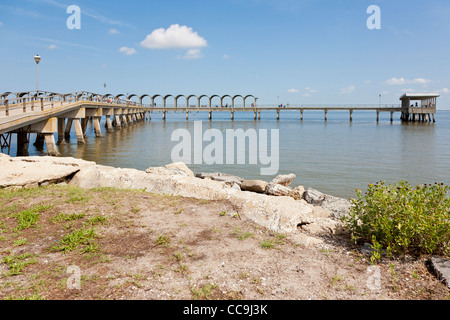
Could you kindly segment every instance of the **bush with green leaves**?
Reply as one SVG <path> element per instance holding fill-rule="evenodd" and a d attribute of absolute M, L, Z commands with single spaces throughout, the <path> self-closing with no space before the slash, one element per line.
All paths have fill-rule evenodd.
<path fill-rule="evenodd" d="M 363 195 L 361 190 L 356 190 L 356 199 L 352 199 L 353 205 L 350 214 L 341 218 L 352 235 L 352 239 L 358 242 L 371 242 L 374 247 L 383 246 L 389 255 L 414 254 L 412 255 L 431 254 L 450 256 L 450 200 L 448 196 L 449 186 L 436 183 L 432 185 L 423 184 L 413 188 L 407 181 L 401 181 L 393 185 L 387 185 L 383 182 L 369 185 L 367 192 Z"/>

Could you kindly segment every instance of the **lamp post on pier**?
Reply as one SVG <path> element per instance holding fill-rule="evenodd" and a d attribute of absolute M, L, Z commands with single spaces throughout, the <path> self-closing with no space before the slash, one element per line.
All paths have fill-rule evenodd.
<path fill-rule="evenodd" d="M 39 70 L 38 66 L 41 59 L 41 58 L 37 53 L 34 57 L 35 63 L 36 61 L 37 69 L 37 92 L 39 92 Z"/>

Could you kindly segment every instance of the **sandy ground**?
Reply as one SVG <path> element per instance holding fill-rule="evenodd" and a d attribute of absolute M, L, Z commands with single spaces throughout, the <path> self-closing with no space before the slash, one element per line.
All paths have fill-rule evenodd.
<path fill-rule="evenodd" d="M 108 189 L 84 190 L 66 186 L 52 186 L 44 188 L 13 191 L 0 190 L 0 251 L 2 262 L 0 266 L 0 299 L 92 300 L 204 300 L 208 299 L 233 300 L 325 300 L 396 300 L 400 299 L 433 300 L 449 299 L 450 291 L 426 269 L 426 258 L 383 259 L 379 265 L 372 266 L 365 255 L 345 237 L 323 238 L 324 243 L 306 246 L 294 235 L 274 234 L 246 220 L 227 202 L 216 202 L 150 194 L 145 192 Z M 28 217 L 23 213 L 34 212 L 36 219 L 21 229 L 21 217 Z M 81 238 L 67 237 L 81 230 L 92 230 L 92 234 Z M 71 241 L 75 245 L 66 251 L 61 250 Z"/>

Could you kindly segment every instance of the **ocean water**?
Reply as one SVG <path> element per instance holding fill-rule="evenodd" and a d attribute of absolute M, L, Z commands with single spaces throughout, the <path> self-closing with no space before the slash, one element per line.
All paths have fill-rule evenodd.
<path fill-rule="evenodd" d="M 171 141 L 172 134 L 177 129 L 187 129 L 194 137 L 194 125 L 196 121 L 201 121 L 203 132 L 208 129 L 217 129 L 224 133 L 228 129 L 255 129 L 258 133 L 262 128 L 268 131 L 270 140 L 270 130 L 279 129 L 279 174 L 295 173 L 296 177 L 291 186 L 313 187 L 325 193 L 341 197 L 349 198 L 355 196 L 355 189 L 365 190 L 369 184 L 379 181 L 394 183 L 400 180 L 406 180 L 414 185 L 438 182 L 450 184 L 450 111 L 439 111 L 436 116 L 436 123 L 402 123 L 399 119 L 400 113 L 395 114 L 394 122 L 390 123 L 390 113 L 380 113 L 380 121 L 376 123 L 376 113 L 368 111 L 354 111 L 353 122 L 349 122 L 349 113 L 344 111 L 329 111 L 327 123 L 323 118 L 323 111 L 304 111 L 304 120 L 300 122 L 300 112 L 283 110 L 279 121 L 276 121 L 276 111 L 262 111 L 261 120 L 253 121 L 253 112 L 235 112 L 235 121 L 231 121 L 229 112 L 213 112 L 213 120 L 209 122 L 207 113 L 191 113 L 189 121 L 185 121 L 185 113 L 168 113 L 166 121 L 162 121 L 162 113 L 153 113 L 151 121 L 137 123 L 111 133 L 103 132 L 103 137 L 96 139 L 92 123 L 88 123 L 86 145 L 77 145 L 76 134 L 72 132 L 70 142 L 59 147 L 62 156 L 77 157 L 104 165 L 144 170 L 152 166 L 160 166 L 173 162 L 170 154 L 179 141 Z M 236 175 L 246 179 L 272 180 L 277 174 L 267 176 L 261 175 L 261 168 L 269 167 L 260 163 L 250 165 L 246 154 L 246 164 L 187 164 L 195 172 L 221 172 Z M 29 149 L 30 155 L 45 155 L 45 150 L 37 150 L 31 143 Z M 13 157 L 16 153 L 14 143 L 10 151 Z M 211 142 L 203 142 L 204 149 Z"/>

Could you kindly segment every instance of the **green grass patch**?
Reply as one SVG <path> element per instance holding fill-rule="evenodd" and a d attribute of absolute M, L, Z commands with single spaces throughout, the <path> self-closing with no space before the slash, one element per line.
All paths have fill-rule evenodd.
<path fill-rule="evenodd" d="M 39 205 L 15 214 L 16 218 L 17 218 L 18 226 L 15 231 L 18 231 L 32 227 L 36 225 L 36 224 L 39 220 L 40 214 L 46 211 L 52 207 L 51 205 Z"/>
<path fill-rule="evenodd" d="M 55 251 L 61 251 L 65 253 L 76 249 L 80 249 L 81 253 L 89 252 L 93 252 L 98 250 L 98 245 L 95 240 L 98 236 L 95 231 L 91 226 L 90 228 L 82 228 L 74 230 L 65 236 L 61 239 L 60 243 L 52 248 Z"/>
<path fill-rule="evenodd" d="M 21 274 L 23 269 L 28 265 L 36 263 L 34 259 L 31 254 L 27 254 L 17 255 L 17 256 L 12 254 L 3 258 L 2 262 L 8 265 L 9 269 L 9 272 L 5 276 L 9 276 Z"/>

